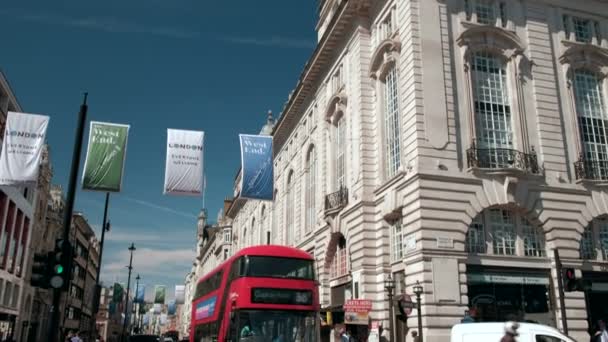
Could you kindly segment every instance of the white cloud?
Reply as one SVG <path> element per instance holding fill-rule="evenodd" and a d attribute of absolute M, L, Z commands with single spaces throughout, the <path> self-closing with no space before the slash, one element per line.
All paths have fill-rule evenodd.
<path fill-rule="evenodd" d="M 122 196 L 122 198 L 134 203 L 151 208 L 164 211 L 170 213 L 184 217 L 189 218 L 197 218 L 197 215 L 177 210 L 171 208 L 146 201 L 126 196 Z"/>
<path fill-rule="evenodd" d="M 221 36 L 217 39 L 231 43 L 240 44 L 262 46 L 275 47 L 296 48 L 309 49 L 314 48 L 315 42 L 308 40 L 275 36 L 267 38 L 251 37 L 223 36 Z"/>
<path fill-rule="evenodd" d="M 52 25 L 57 25 L 115 33 L 147 34 L 172 38 L 193 38 L 199 36 L 198 32 L 191 31 L 178 28 L 168 27 L 153 27 L 125 21 L 110 17 L 98 17 L 76 18 L 66 16 L 55 13 L 22 13 L 5 10 L 0 12 L 2 14 L 8 14 L 21 20 L 26 21 Z"/>
<path fill-rule="evenodd" d="M 165 249 L 139 248 L 133 252 L 133 272 L 139 274 L 143 277 L 158 277 L 168 279 L 183 279 L 187 273 L 191 268 L 195 255 L 195 249 Z M 117 278 L 124 278 L 126 273 L 130 255 L 126 249 L 109 256 L 109 262 L 102 267 L 102 277 L 106 280 L 112 282 Z"/>

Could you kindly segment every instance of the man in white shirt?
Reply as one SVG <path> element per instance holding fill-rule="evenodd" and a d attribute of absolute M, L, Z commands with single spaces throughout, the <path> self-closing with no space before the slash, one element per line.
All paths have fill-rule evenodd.
<path fill-rule="evenodd" d="M 601 333 L 601 342 L 608 342 L 608 331 L 605 320 L 601 319 L 600 321 L 599 319 L 599 329 Z"/>

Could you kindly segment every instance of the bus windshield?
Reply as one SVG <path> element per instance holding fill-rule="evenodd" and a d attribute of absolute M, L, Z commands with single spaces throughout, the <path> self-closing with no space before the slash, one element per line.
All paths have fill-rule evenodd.
<path fill-rule="evenodd" d="M 276 342 L 316 342 L 316 325 L 318 318 L 314 312 L 290 311 L 250 310 L 243 310 L 238 313 L 238 322 L 235 341 Z"/>
<path fill-rule="evenodd" d="M 292 279 L 314 280 L 314 268 L 312 260 L 261 256 L 248 256 L 247 258 L 244 276 L 255 277 L 283 278 Z"/>

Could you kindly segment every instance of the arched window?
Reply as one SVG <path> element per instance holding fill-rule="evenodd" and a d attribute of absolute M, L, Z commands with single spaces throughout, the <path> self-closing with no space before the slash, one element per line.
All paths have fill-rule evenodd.
<path fill-rule="evenodd" d="M 305 229 L 306 233 L 313 231 L 316 220 L 316 202 L 315 198 L 316 194 L 316 184 L 317 170 L 316 172 L 317 165 L 315 147 L 310 147 L 307 157 L 306 188 L 306 222 Z"/>
<path fill-rule="evenodd" d="M 608 217 L 603 217 L 601 218 L 597 218 L 591 221 L 584 231 L 580 244 L 580 249 L 581 259 L 588 260 L 601 260 L 608 261 Z"/>
<path fill-rule="evenodd" d="M 535 257 L 546 257 L 545 240 L 544 233 L 542 228 L 531 223 L 527 218 L 512 210 L 501 208 L 493 208 L 491 209 L 486 209 L 475 218 L 470 225 L 466 236 L 465 249 L 468 253 L 477 254 L 512 255 Z"/>
<path fill-rule="evenodd" d="M 336 179 L 336 184 L 337 190 L 346 187 L 346 121 L 343 115 L 337 120 L 335 129 L 336 133 L 335 145 Z"/>
<path fill-rule="evenodd" d="M 507 82 L 506 65 L 502 58 L 484 51 L 472 53 L 470 64 L 473 95 L 474 117 L 477 149 L 477 156 L 480 166 L 490 168 L 507 168 L 512 166 L 513 162 L 512 150 L 514 143 L 514 138 L 511 108 Z"/>
<path fill-rule="evenodd" d="M 401 150 L 400 143 L 400 120 L 398 94 L 398 74 L 395 64 L 386 73 L 384 80 L 384 119 L 385 124 L 384 127 L 386 158 L 386 171 L 389 178 L 395 175 L 398 171 L 401 165 L 400 150 Z"/>
<path fill-rule="evenodd" d="M 588 174 L 588 178 L 597 179 L 608 179 L 608 129 L 606 112 L 602 80 L 598 74 L 582 69 L 573 71 L 573 90 L 580 134 L 582 152 L 586 169 Z"/>
<path fill-rule="evenodd" d="M 348 265 L 347 260 L 348 256 L 347 249 L 346 240 L 344 236 L 340 236 L 340 238 L 338 242 L 337 247 L 336 253 L 332 263 L 331 274 L 332 278 L 340 277 L 346 275 L 348 272 Z"/>
<path fill-rule="evenodd" d="M 295 198 L 294 179 L 294 172 L 290 171 L 288 175 L 287 181 L 286 206 L 286 223 L 285 227 L 286 231 L 286 236 L 285 241 L 287 245 L 293 244 L 294 222 L 294 202 Z"/>

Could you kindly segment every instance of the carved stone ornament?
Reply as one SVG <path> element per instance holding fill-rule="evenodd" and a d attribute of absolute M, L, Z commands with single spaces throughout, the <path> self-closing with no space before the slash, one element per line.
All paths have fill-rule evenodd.
<path fill-rule="evenodd" d="M 566 50 L 563 55 L 559 59 L 560 63 L 569 65 L 569 71 L 580 69 L 586 69 L 600 74 L 604 77 L 608 76 L 608 50 L 597 46 L 596 45 L 570 42 L 565 41 Z"/>
<path fill-rule="evenodd" d="M 394 39 L 386 39 L 379 44 L 372 56 L 369 74 L 371 78 L 376 79 L 382 79 L 391 66 L 396 64 L 398 59 L 399 54 L 401 50 L 401 43 Z"/>
<path fill-rule="evenodd" d="M 339 92 L 341 93 L 336 94 L 332 97 L 328 103 L 325 113 L 325 119 L 331 123 L 335 122 L 345 113 L 348 100 L 347 95 L 343 92 Z"/>
<path fill-rule="evenodd" d="M 464 32 L 455 40 L 460 47 L 467 47 L 467 55 L 481 51 L 486 51 L 503 56 L 505 59 L 510 60 L 516 56 L 523 54 L 525 48 L 519 37 L 513 32 L 499 27 L 483 25 L 477 25 L 469 24 Z"/>

